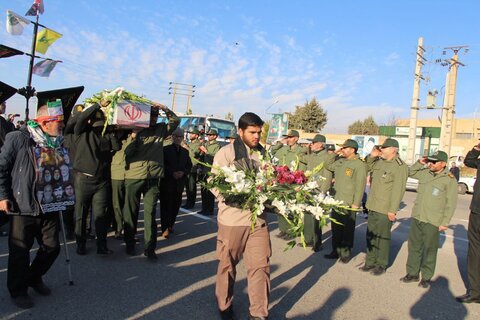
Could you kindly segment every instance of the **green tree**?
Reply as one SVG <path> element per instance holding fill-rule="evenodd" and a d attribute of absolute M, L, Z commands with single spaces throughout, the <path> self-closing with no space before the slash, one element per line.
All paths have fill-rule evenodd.
<path fill-rule="evenodd" d="M 293 114 L 289 114 L 289 127 L 302 130 L 308 133 L 316 132 L 320 132 L 325 126 L 327 122 L 327 113 L 322 107 L 314 96 L 310 101 L 307 100 L 303 106 L 295 106 L 296 110 Z"/>
<path fill-rule="evenodd" d="M 358 120 L 351 124 L 348 128 L 348 134 L 363 135 L 377 135 L 379 132 L 379 127 L 376 123 L 372 116 L 370 116 L 363 120 L 364 121 Z"/>

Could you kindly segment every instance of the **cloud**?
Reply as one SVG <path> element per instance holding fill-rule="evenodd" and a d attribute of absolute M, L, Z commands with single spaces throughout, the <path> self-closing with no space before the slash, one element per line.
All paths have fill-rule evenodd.
<path fill-rule="evenodd" d="M 398 53 L 394 52 L 393 52 L 388 55 L 388 56 L 384 58 L 384 64 L 389 65 L 389 66 L 392 65 L 396 64 L 400 59 L 401 57 Z"/>

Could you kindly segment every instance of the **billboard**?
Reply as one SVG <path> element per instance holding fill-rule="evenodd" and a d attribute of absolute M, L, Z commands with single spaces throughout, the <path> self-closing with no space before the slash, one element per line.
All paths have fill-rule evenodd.
<path fill-rule="evenodd" d="M 276 140 L 281 139 L 283 135 L 287 134 L 288 128 L 288 115 L 285 113 L 281 114 L 274 114 L 272 115 L 272 119 L 270 121 L 269 129 L 267 137 L 267 143 L 270 144 L 274 143 Z"/>

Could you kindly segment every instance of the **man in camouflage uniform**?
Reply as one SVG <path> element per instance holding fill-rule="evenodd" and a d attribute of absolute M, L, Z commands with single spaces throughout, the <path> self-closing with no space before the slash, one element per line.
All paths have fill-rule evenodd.
<path fill-rule="evenodd" d="M 189 139 L 190 142 L 186 144 L 183 144 L 189 152 L 190 159 L 192 164 L 191 172 L 188 174 L 186 186 L 186 194 L 187 198 L 186 203 L 182 208 L 191 209 L 195 206 L 197 190 L 197 179 L 198 161 L 201 157 L 200 146 L 201 148 L 202 143 L 199 139 L 200 135 L 200 131 L 197 129 L 191 129 L 191 131 L 188 131 Z"/>
<path fill-rule="evenodd" d="M 310 147 L 311 153 L 302 156 L 300 160 L 299 167 L 300 170 L 311 171 L 321 165 L 323 167 L 316 173 L 322 179 L 319 179 L 320 185 L 320 191 L 323 193 L 327 193 L 331 186 L 332 177 L 332 173 L 325 168 L 334 162 L 335 158 L 335 154 L 329 154 L 325 148 L 326 137 L 318 133 L 313 139 Z M 312 247 L 313 251 L 317 252 L 321 250 L 322 238 L 322 232 L 320 224 L 311 214 L 305 214 L 304 219 L 304 234 L 306 245 Z"/>
<path fill-rule="evenodd" d="M 359 269 L 366 272 L 370 271 L 373 275 L 380 275 L 385 273 L 388 263 L 389 256 L 392 224 L 395 220 L 398 209 L 403 197 L 408 176 L 408 167 L 400 158 L 398 154 L 399 145 L 397 140 L 388 138 L 380 147 L 381 151 L 375 148 L 372 152 L 366 159 L 369 171 L 372 172 L 372 180 L 371 187 L 366 206 L 369 211 L 367 233 L 367 252 L 365 264 Z"/>
<path fill-rule="evenodd" d="M 417 197 L 412 212 L 412 216 L 409 236 L 408 241 L 408 257 L 406 266 L 407 274 L 399 280 L 406 283 L 418 281 L 420 272 L 422 274 L 422 278 L 419 284 L 420 287 L 429 288 L 435 270 L 439 239 L 440 232 L 447 230 L 451 219 L 456 209 L 457 197 L 457 182 L 454 176 L 447 169 L 448 155 L 442 151 L 438 151 L 429 157 L 424 157 L 409 168 L 409 176 L 418 180 L 419 184 L 417 191 Z"/>
<path fill-rule="evenodd" d="M 270 150 L 272 157 L 277 164 L 282 166 L 286 165 L 292 168 L 292 163 L 295 163 L 299 161 L 300 157 L 306 153 L 306 150 L 297 143 L 299 139 L 299 132 L 296 130 L 289 130 L 282 140 L 273 145 Z M 289 239 L 290 237 L 288 234 L 289 225 L 285 218 L 277 214 L 278 220 L 278 227 L 280 232 L 276 236 L 280 238 Z"/>
<path fill-rule="evenodd" d="M 357 154 L 358 144 L 355 140 L 348 139 L 342 144 L 338 146 L 342 147 L 339 151 L 341 157 L 326 168 L 333 173 L 335 180 L 334 184 L 335 198 L 337 200 L 343 201 L 344 205 L 349 206 L 352 210 L 345 209 L 342 212 L 332 209 L 331 218 L 340 223 L 331 223 L 332 235 L 332 252 L 326 255 L 325 258 L 330 259 L 336 259 L 340 258 L 340 262 L 347 263 L 350 261 L 350 255 L 353 247 L 356 217 L 356 211 L 360 208 L 363 195 L 365 189 L 367 173 L 367 167 L 364 161 L 361 160 Z"/>
<path fill-rule="evenodd" d="M 217 141 L 218 133 L 215 129 L 210 129 L 206 134 L 208 140 L 206 144 L 200 147 L 200 151 L 202 156 L 203 162 L 212 165 L 215 154 L 221 149 L 220 145 Z M 202 210 L 198 213 L 205 215 L 213 215 L 214 209 L 215 197 L 207 188 L 201 187 L 202 203 Z M 201 167 L 202 174 L 201 180 L 206 181 L 208 177 L 208 173 L 212 170 L 208 167 L 204 166 Z"/>

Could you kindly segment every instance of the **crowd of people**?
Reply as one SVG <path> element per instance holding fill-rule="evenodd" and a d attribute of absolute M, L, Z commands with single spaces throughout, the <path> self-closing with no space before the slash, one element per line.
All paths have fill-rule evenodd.
<path fill-rule="evenodd" d="M 116 128 L 106 125 L 105 115 L 98 104 L 85 108 L 81 105 L 75 106 L 66 122 L 63 114 L 52 113 L 48 105 L 40 107 L 34 120 L 17 129 L 1 121 L 0 184 L 0 218 L 10 223 L 7 286 L 13 301 L 19 308 L 31 308 L 34 304 L 28 293 L 28 287 L 43 295 L 49 295 L 51 291 L 42 279 L 59 254 L 59 212 L 65 217 L 65 233 L 76 242 L 76 253 L 83 256 L 90 252 L 87 246 L 92 219 L 94 223 L 97 255 L 111 255 L 107 240 L 107 233 L 113 230 L 115 239 L 124 240 L 126 255 L 136 255 L 139 240 L 136 236 L 141 201 L 143 197 L 144 227 L 143 254 L 150 261 L 158 260 L 156 250 L 158 234 L 156 219 L 157 204 L 160 200 L 160 236 L 167 238 L 173 236 L 176 217 L 182 203 L 182 193 L 186 193 L 185 209 L 192 209 L 196 202 L 197 184 L 208 179 L 211 167 L 230 165 L 246 160 L 256 162 L 261 154 L 268 152 L 274 164 L 291 166 L 294 162 L 300 170 L 311 170 L 321 164 L 322 168 L 317 174 L 324 177 L 318 191 L 330 194 L 348 206 L 349 210 L 336 209 L 331 212 L 332 248 L 324 257 L 349 264 L 354 243 L 356 216 L 363 203 L 368 211 L 366 260 L 360 270 L 379 277 L 387 271 L 392 228 L 404 194 L 407 177 L 419 179 L 418 193 L 412 212 L 412 219 L 408 241 L 408 258 L 402 282 L 418 282 L 420 287 L 429 288 L 435 270 L 439 233 L 447 229 L 456 207 L 458 177 L 448 169 L 448 155 L 442 151 L 423 157 L 409 168 L 399 156 L 398 140 L 388 138 L 364 159 L 359 158 L 357 141 L 348 139 L 336 149 L 327 148 L 325 135 L 317 134 L 306 149 L 298 144 L 299 131 L 291 130 L 267 151 L 260 143 L 263 121 L 258 115 L 248 112 L 239 117 L 238 130 L 227 137 L 230 143 L 222 147 L 217 140 L 218 132 L 211 127 L 203 138 L 198 128 L 181 129 L 176 114 L 161 104 L 152 105 L 151 122 L 148 128 Z M 266 215 L 259 216 L 252 231 L 249 211 L 227 203 L 217 191 L 207 189 L 201 184 L 202 215 L 213 216 L 216 197 L 218 204 L 217 257 L 219 261 L 215 291 L 221 319 L 234 319 L 232 303 L 237 263 L 245 256 L 250 303 L 249 319 L 267 319 L 268 313 L 271 245 Z M 466 294 L 456 300 L 466 303 L 480 303 L 480 185 L 473 194 L 469 227 L 468 273 L 470 286 Z M 305 214 L 304 223 L 305 242 L 315 252 L 322 250 L 322 227 L 312 215 Z M 466 155 L 465 166 L 479 168 L 480 143 Z M 278 215 L 278 238 L 290 239 L 288 221 Z M 35 237 L 40 244 L 35 260 L 30 262 L 29 253 Z M 166 114 L 167 122 L 156 122 L 160 110 Z M 366 203 L 364 198 L 367 179 L 371 186 Z"/>

